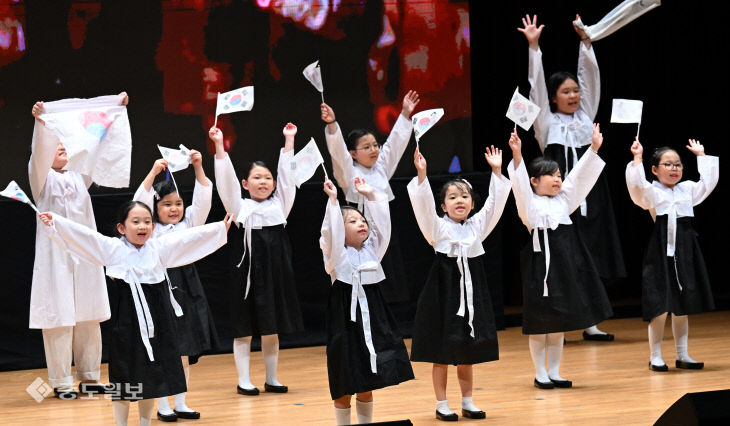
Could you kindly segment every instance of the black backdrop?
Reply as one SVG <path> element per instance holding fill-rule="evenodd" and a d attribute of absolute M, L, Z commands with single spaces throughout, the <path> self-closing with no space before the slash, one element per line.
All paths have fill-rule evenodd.
<path fill-rule="evenodd" d="M 608 285 L 618 315 L 638 315 L 641 258 L 651 225 L 649 214 L 630 203 L 622 172 L 631 158 L 628 148 L 635 132 L 635 125 L 609 124 L 611 98 L 643 99 L 644 111 L 641 138 L 646 150 L 662 145 L 677 147 L 687 167 L 685 178 L 697 179 L 695 163 L 683 147 L 689 137 L 703 141 L 709 154 L 724 155 L 728 141 L 725 123 L 728 115 L 728 33 L 716 20 L 715 2 L 667 2 L 616 33 L 594 44 L 601 72 L 602 100 L 597 119 L 601 123 L 606 141 L 602 150 L 617 215 L 629 278 Z M 471 1 L 470 9 L 473 136 L 473 170 L 487 169 L 481 157 L 485 143 L 505 147 L 511 124 L 504 116 L 507 103 L 516 85 L 527 95 L 527 43 L 516 29 L 524 12 L 536 13 L 546 27 L 541 40 L 546 73 L 576 69 L 578 40 L 569 23 L 577 12 L 591 25 L 618 3 L 579 1 L 517 1 L 501 2 Z M 174 123 L 200 136 L 200 128 L 172 117 L 160 118 L 159 77 L 151 66 L 148 75 L 132 69 L 125 59 L 102 53 L 110 48 L 152 59 L 152 53 L 127 40 L 107 39 L 95 47 L 106 73 L 103 78 L 85 76 L 83 64 L 56 51 L 34 52 L 25 67 L 44 67 L 80 78 L 72 94 L 28 80 L 8 81 L 7 67 L 1 70 L 3 144 L 16 154 L 0 156 L 2 183 L 16 178 L 17 164 L 27 164 L 27 149 L 21 155 L 16 147 L 29 145 L 28 109 L 34 100 L 48 97 L 91 96 L 136 88 L 132 94 L 135 110 L 129 110 L 135 131 L 151 139 L 165 137 L 165 126 Z M 4 294 L 0 301 L 0 370 L 43 366 L 41 332 L 27 329 L 35 222 L 27 207 L 8 200 L 0 200 L 0 233 L 3 243 L 2 270 L 6 272 L 1 285 Z M 299 293 L 308 332 L 282 338 L 282 346 L 322 344 L 328 279 L 324 273 L 317 239 L 325 200 L 316 177 L 300 189 L 287 228 L 293 243 Z M 400 166 L 402 176 L 391 182 L 397 197 L 391 204 L 396 238 L 401 242 L 411 301 L 392 306 L 408 332 L 414 303 L 430 263 L 431 251 L 418 232 L 405 189 L 413 147 L 411 143 Z M 490 260 L 490 283 L 497 308 L 520 305 L 519 251 L 528 238 L 510 199 L 499 226 L 486 242 Z M 728 309 L 730 298 L 720 263 L 727 257 L 722 207 L 723 183 L 695 210 L 697 227 L 719 308 Z M 221 335 L 228 338 L 225 261 L 228 254 L 225 248 L 198 263 Z M 97 193 L 92 196 L 99 229 L 110 234 L 115 208 L 131 196 L 131 192 Z M 34 38 L 40 46 L 53 34 L 32 28 L 32 13 L 43 16 L 44 2 L 26 2 L 28 46 Z M 142 22 L 121 21 L 115 25 L 142 28 L 140 37 L 159 37 L 159 30 Z M 537 145 L 527 131 L 522 133 L 527 159 L 539 154 Z M 467 175 L 485 195 L 489 176 L 478 173 Z M 108 12 L 108 22 L 114 22 L 116 2 L 101 2 Z M 209 219 L 218 220 L 224 214 L 217 198 Z M 519 315 L 499 316 L 508 325 L 514 325 Z M 159 9 L 144 7 L 152 20 Z M 130 2 L 138 8 L 147 2 Z M 434 186 L 446 177 L 436 176 Z M 204 165 L 212 173 L 212 161 Z M 318 128 L 316 115 L 311 126 Z M 297 109 L 295 102 L 286 109 Z"/>

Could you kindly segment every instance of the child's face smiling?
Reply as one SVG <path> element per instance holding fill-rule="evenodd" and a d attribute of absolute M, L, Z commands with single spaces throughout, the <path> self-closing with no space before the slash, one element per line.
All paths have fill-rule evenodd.
<path fill-rule="evenodd" d="M 443 211 L 446 212 L 450 219 L 456 222 L 462 222 L 467 219 L 474 206 L 474 202 L 466 185 L 450 185 L 446 192 L 443 202 L 441 206 Z"/>
<path fill-rule="evenodd" d="M 145 208 L 138 205 L 130 210 L 123 224 L 119 223 L 117 227 L 118 232 L 123 235 L 133 245 L 138 248 L 142 247 L 151 235 L 154 228 L 154 224 L 150 212 Z"/>
<path fill-rule="evenodd" d="M 540 196 L 547 196 L 554 197 L 560 192 L 562 185 L 562 179 L 560 170 L 558 169 L 550 175 L 545 175 L 529 178 L 536 194 Z"/>
<path fill-rule="evenodd" d="M 371 168 L 378 160 L 380 151 L 380 147 L 374 136 L 371 134 L 366 134 L 358 139 L 355 146 L 356 150 L 349 150 L 350 154 L 355 161 L 366 168 Z"/>
<path fill-rule="evenodd" d="M 249 192 L 251 199 L 258 202 L 265 201 L 274 191 L 276 184 L 269 169 L 261 166 L 254 166 L 251 170 L 247 179 L 242 180 L 242 186 Z"/>
<path fill-rule="evenodd" d="M 353 247 L 359 250 L 363 242 L 368 238 L 369 232 L 369 228 L 366 220 L 360 213 L 351 209 L 346 209 L 343 218 L 345 226 L 345 245 L 349 247 Z"/>
<path fill-rule="evenodd" d="M 672 150 L 663 153 L 660 159 L 658 166 L 652 166 L 652 172 L 657 178 L 660 183 L 669 188 L 673 188 L 681 180 L 683 173 L 683 168 L 680 157 L 676 151 Z"/>
<path fill-rule="evenodd" d="M 573 79 L 568 78 L 557 88 L 556 95 L 551 100 L 555 102 L 557 111 L 566 114 L 574 114 L 578 109 L 580 104 L 581 96 L 580 89 L 577 83 Z"/>
<path fill-rule="evenodd" d="M 180 197 L 177 192 L 166 194 L 156 205 L 158 218 L 160 223 L 165 224 L 177 224 L 182 218 L 184 211 L 183 201 Z"/>

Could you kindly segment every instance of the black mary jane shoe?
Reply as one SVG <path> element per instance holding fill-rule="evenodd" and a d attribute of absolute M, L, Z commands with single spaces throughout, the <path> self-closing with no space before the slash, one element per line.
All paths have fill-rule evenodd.
<path fill-rule="evenodd" d="M 458 421 L 458 415 L 455 413 L 447 414 L 443 414 L 436 410 L 436 419 L 443 421 Z"/>
<path fill-rule="evenodd" d="M 266 392 L 275 393 L 287 393 L 288 391 L 288 387 L 284 385 L 270 385 L 267 383 L 265 383 L 265 390 Z"/>
<path fill-rule="evenodd" d="M 462 408 L 462 415 L 464 418 L 475 419 L 485 419 L 487 414 L 483 411 L 479 410 L 473 411 Z"/>
<path fill-rule="evenodd" d="M 79 383 L 79 393 L 90 394 L 105 394 L 108 389 L 106 385 L 99 383 L 95 383 L 91 384 L 87 383 Z"/>
<path fill-rule="evenodd" d="M 157 412 L 157 419 L 163 422 L 177 422 L 178 418 L 178 417 L 175 413 L 171 414 L 162 414 L 159 412 Z"/>
<path fill-rule="evenodd" d="M 572 388 L 572 381 L 568 380 L 567 380 L 550 379 L 550 380 L 556 388 Z"/>
<path fill-rule="evenodd" d="M 651 371 L 662 372 L 666 372 L 668 371 L 668 367 L 666 364 L 658 366 L 657 365 L 653 365 L 650 361 L 649 363 L 649 368 Z"/>
<path fill-rule="evenodd" d="M 73 400 L 78 398 L 78 394 L 77 391 L 73 390 L 74 389 L 68 390 L 59 390 L 55 388 L 54 389 L 54 394 L 56 398 L 64 400 Z"/>
<path fill-rule="evenodd" d="M 676 368 L 683 369 L 691 369 L 696 370 L 703 369 L 704 365 L 704 362 L 691 362 L 676 360 L 675 364 Z"/>
<path fill-rule="evenodd" d="M 552 389 L 556 386 L 555 385 L 552 381 L 544 382 L 542 382 L 538 381 L 535 377 L 534 382 L 534 386 L 540 389 Z"/>
<path fill-rule="evenodd" d="M 609 333 L 601 334 L 590 334 L 584 331 L 583 332 L 583 339 L 589 341 L 601 341 L 605 342 L 610 341 L 614 341 L 615 336 L 614 335 Z"/>
<path fill-rule="evenodd" d="M 174 412 L 177 417 L 177 418 L 184 419 L 190 419 L 194 420 L 196 419 L 200 419 L 200 413 L 196 411 L 180 411 L 174 410 Z"/>
<path fill-rule="evenodd" d="M 255 387 L 251 389 L 246 389 L 239 386 L 237 386 L 237 393 L 240 394 L 250 396 L 255 396 L 260 394 L 259 389 Z"/>

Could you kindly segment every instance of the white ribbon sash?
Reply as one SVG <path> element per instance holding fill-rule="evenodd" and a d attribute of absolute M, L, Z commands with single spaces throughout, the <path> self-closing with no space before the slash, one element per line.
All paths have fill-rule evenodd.
<path fill-rule="evenodd" d="M 545 249 L 545 274 L 543 282 L 544 283 L 543 292 L 543 297 L 548 297 L 548 287 L 547 282 L 550 264 L 550 251 L 548 237 L 548 228 L 543 228 L 543 232 Z M 533 231 L 533 252 L 541 252 L 541 249 L 539 239 L 539 233 L 540 229 L 536 228 Z"/>
<path fill-rule="evenodd" d="M 451 245 L 448 257 L 456 257 L 456 261 L 461 275 L 460 280 L 460 304 L 456 316 L 465 317 L 465 307 L 469 310 L 468 324 L 470 328 L 470 335 L 473 339 L 475 335 L 473 324 L 474 309 L 473 302 L 473 290 L 472 279 L 469 267 L 468 258 L 468 252 L 469 242 L 451 241 Z M 464 297 L 466 293 L 466 307 L 464 303 Z"/>
<path fill-rule="evenodd" d="M 573 162 L 573 168 L 577 164 L 579 160 L 576 148 L 575 132 L 580 126 L 580 122 L 576 120 L 572 122 L 567 126 L 569 130 L 574 130 L 566 132 L 566 140 L 567 144 L 565 146 L 565 175 L 563 178 L 567 177 L 570 169 L 568 163 L 568 149 L 572 150 Z M 581 216 L 587 216 L 587 203 L 585 199 L 580 203 L 580 212 Z"/>
<path fill-rule="evenodd" d="M 378 268 L 378 263 L 374 261 L 368 261 L 353 269 L 351 283 L 352 287 L 350 310 L 350 321 L 356 322 L 356 313 L 358 304 L 360 305 L 361 317 L 363 325 L 364 339 L 370 355 L 370 363 L 372 372 L 377 374 L 376 355 L 372 339 L 370 323 L 369 308 L 366 296 L 361 279 L 361 272 L 366 271 L 376 271 Z"/>

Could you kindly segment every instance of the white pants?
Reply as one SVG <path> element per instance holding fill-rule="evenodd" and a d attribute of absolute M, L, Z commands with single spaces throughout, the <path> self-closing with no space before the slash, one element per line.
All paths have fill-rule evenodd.
<path fill-rule="evenodd" d="M 74 379 L 71 373 L 72 359 L 76 363 L 76 379 L 81 380 L 100 380 L 100 367 L 102 347 L 100 325 L 98 321 L 78 322 L 75 326 L 60 327 L 42 330 L 46 360 L 48 370 L 50 385 L 54 388 L 73 387 Z"/>

